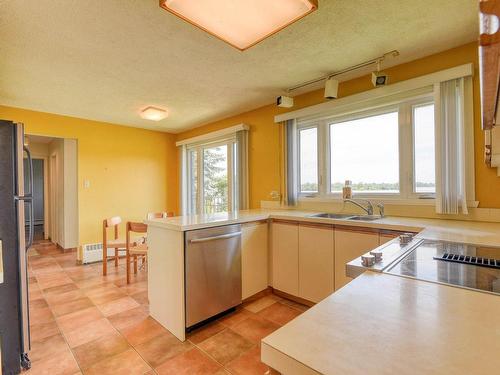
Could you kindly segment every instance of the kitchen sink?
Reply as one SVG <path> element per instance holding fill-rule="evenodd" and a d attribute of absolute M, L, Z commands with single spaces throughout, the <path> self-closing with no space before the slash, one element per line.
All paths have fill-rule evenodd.
<path fill-rule="evenodd" d="M 359 216 L 353 216 L 348 218 L 347 220 L 364 221 L 372 221 L 377 220 L 381 218 L 381 216 L 375 215 L 363 215 Z"/>
<path fill-rule="evenodd" d="M 350 214 L 346 214 L 326 213 L 320 213 L 318 214 L 313 214 L 308 216 L 311 217 L 323 218 L 338 219 L 349 219 L 351 218 L 356 216 L 354 215 Z"/>
<path fill-rule="evenodd" d="M 323 218 L 338 219 L 351 220 L 358 221 L 373 221 L 381 218 L 380 216 L 376 215 L 354 215 L 350 214 L 330 213 L 320 213 L 318 214 L 313 214 L 308 216 L 311 217 Z"/>

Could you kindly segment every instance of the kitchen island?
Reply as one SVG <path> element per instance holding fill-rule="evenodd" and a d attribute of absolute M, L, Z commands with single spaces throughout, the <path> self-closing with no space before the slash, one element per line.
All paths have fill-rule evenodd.
<path fill-rule="evenodd" d="M 309 264 L 312 271 L 303 280 L 334 284 L 336 293 L 331 285 L 322 292 L 326 297 L 316 298 L 314 294 L 307 300 L 320 303 L 262 341 L 262 360 L 284 374 L 347 373 L 401 373 L 398 363 L 410 373 L 453 373 L 453 361 L 440 358 L 441 353 L 448 355 L 458 363 L 480 353 L 474 348 L 470 355 L 464 354 L 469 341 L 488 343 L 485 355 L 499 349 L 500 333 L 497 327 L 500 314 L 500 297 L 383 274 L 362 275 L 342 288 L 351 279 L 338 283 L 337 273 L 345 273 L 345 262 L 335 269 L 335 280 L 328 280 L 321 276 L 318 267 L 328 263 L 320 260 Z M 277 271 L 282 266 L 276 262 L 289 262 L 290 257 L 277 257 L 278 248 L 274 237 L 280 234 L 275 228 L 289 225 L 294 232 L 282 232 L 286 235 L 298 232 L 294 225 L 316 236 L 315 229 L 322 235 L 305 250 L 312 252 L 318 247 L 344 232 L 370 236 L 376 235 L 373 247 L 377 247 L 384 231 L 409 232 L 417 233 L 416 237 L 492 246 L 500 245 L 500 223 L 393 217 L 388 217 L 373 221 L 357 221 L 312 217 L 313 213 L 293 210 L 250 210 L 224 214 L 188 216 L 148 220 L 149 266 L 148 284 L 151 316 L 181 340 L 185 340 L 185 235 L 188 231 L 236 224 L 247 225 L 258 222 L 266 233 L 269 226 L 269 239 L 262 232 L 258 248 L 264 247 L 268 258 L 247 271 L 247 275 L 267 267 L 268 277 L 258 283 L 261 288 L 268 285 L 279 290 L 283 290 L 278 283 Z M 422 371 L 411 372 L 407 357 L 414 358 L 409 362 L 420 362 Z M 344 250 L 335 242 L 335 260 L 342 259 Z M 287 294 L 301 295 L 303 288 L 292 285 L 295 291 Z M 482 368 L 490 369 L 490 363 L 498 364 L 498 357 L 485 364 Z M 445 344 L 446 338 L 439 335 L 447 335 L 453 342 L 448 349 Z M 302 264 L 290 263 L 291 267 L 302 272 Z M 309 252 L 304 252 L 300 259 L 308 258 Z M 432 371 L 427 371 L 426 364 L 434 366 Z M 421 349 L 420 345 L 428 345 L 431 349 Z M 389 339 L 383 339 L 384 331 Z M 422 354 L 430 357 L 422 360 Z M 396 340 L 394 346 L 389 340 Z M 337 330 L 327 328 L 337 326 Z"/>

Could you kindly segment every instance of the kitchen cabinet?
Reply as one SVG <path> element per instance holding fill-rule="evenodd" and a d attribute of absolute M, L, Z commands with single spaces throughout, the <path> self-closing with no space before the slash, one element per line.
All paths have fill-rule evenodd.
<path fill-rule="evenodd" d="M 379 234 L 379 245 L 385 244 L 386 243 L 399 236 L 402 232 L 393 231 L 381 230 Z"/>
<path fill-rule="evenodd" d="M 364 228 L 360 229 L 352 227 L 347 228 L 337 227 L 335 229 L 335 264 L 334 268 L 335 286 L 335 290 L 340 288 L 352 280 L 352 279 L 346 276 L 346 263 L 379 246 L 379 237 L 378 230 L 371 230 L 368 228 Z"/>
<path fill-rule="evenodd" d="M 267 288 L 268 286 L 268 226 L 267 221 L 254 222 L 242 224 L 242 235 L 241 239 L 242 243 L 242 298 L 245 299 Z"/>
<path fill-rule="evenodd" d="M 333 225 L 312 224 L 300 224 L 298 236 L 299 268 L 299 297 L 317 303 L 329 295 L 334 292 L 334 229 Z"/>
<path fill-rule="evenodd" d="M 272 221 L 272 280 L 273 288 L 291 295 L 299 296 L 299 254 L 298 245 L 299 240 L 298 236 L 299 228 L 298 223 L 278 220 Z"/>

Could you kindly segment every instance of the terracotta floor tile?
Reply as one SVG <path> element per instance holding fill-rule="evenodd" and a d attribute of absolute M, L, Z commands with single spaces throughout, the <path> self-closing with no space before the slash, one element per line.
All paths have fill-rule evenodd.
<path fill-rule="evenodd" d="M 78 289 L 77 285 L 76 284 L 72 282 L 67 282 L 69 283 L 48 288 L 44 288 L 43 291 L 46 295 L 56 294 L 65 293 L 69 291 Z"/>
<path fill-rule="evenodd" d="M 105 288 L 99 293 L 89 294 L 88 292 L 87 294 L 92 301 L 97 305 L 105 304 L 106 303 L 122 298 L 126 296 L 126 294 L 117 287 L 112 287 L 114 288 Z"/>
<path fill-rule="evenodd" d="M 144 292 L 134 293 L 136 294 L 131 294 L 130 297 L 134 299 L 137 303 L 142 304 L 149 304 L 148 296 L 148 292 L 146 291 L 142 291 Z"/>
<path fill-rule="evenodd" d="M 140 306 L 135 300 L 128 296 L 121 298 L 102 304 L 98 305 L 98 307 L 105 316 L 109 316 L 128 310 L 135 308 Z"/>
<path fill-rule="evenodd" d="M 40 288 L 45 289 L 51 288 L 67 284 L 73 281 L 63 272 L 54 273 L 37 275 L 38 285 L 39 283 Z"/>
<path fill-rule="evenodd" d="M 121 331 L 131 345 L 136 346 L 141 344 L 157 336 L 169 332 L 152 318 L 148 316 L 148 318 L 138 324 L 129 326 L 125 328 Z"/>
<path fill-rule="evenodd" d="M 279 302 L 278 302 L 260 311 L 258 315 L 275 323 L 281 326 L 287 323 L 292 320 L 296 317 L 302 313 L 296 309 Z"/>
<path fill-rule="evenodd" d="M 46 299 L 49 305 L 55 305 L 69 302 L 85 297 L 81 290 L 77 289 L 76 289 L 62 293 L 53 293 L 47 294 Z"/>
<path fill-rule="evenodd" d="M 48 307 L 48 303 L 43 299 L 37 299 L 39 300 L 35 300 L 31 302 L 30 303 L 30 307 L 31 309 L 44 308 Z"/>
<path fill-rule="evenodd" d="M 272 369 L 268 366 L 261 362 L 260 357 L 261 354 L 259 346 L 255 346 L 254 348 L 239 357 L 226 365 L 227 369 L 233 374 L 238 375 L 248 375 L 279 374 Z"/>
<path fill-rule="evenodd" d="M 67 350 L 68 346 L 64 338 L 61 334 L 57 334 L 40 340 L 31 340 L 31 349 L 29 355 L 30 359 L 32 362 L 44 359 L 44 358 L 52 356 L 60 352 Z"/>
<path fill-rule="evenodd" d="M 102 314 L 98 308 L 94 306 L 81 310 L 56 318 L 56 320 L 62 332 L 66 334 L 73 330 L 77 329 L 91 322 L 99 320 L 103 318 Z"/>
<path fill-rule="evenodd" d="M 300 312 L 304 312 L 308 310 L 311 307 L 309 306 L 304 305 L 297 303 L 297 302 L 285 299 L 282 299 L 280 302 L 284 304 L 294 308 L 300 311 Z"/>
<path fill-rule="evenodd" d="M 108 335 L 73 348 L 73 352 L 78 363 L 82 369 L 88 368 L 100 361 L 104 359 L 118 354 L 127 350 L 131 347 L 126 340 L 117 331 L 114 334 Z"/>
<path fill-rule="evenodd" d="M 119 330 L 123 330 L 127 327 L 138 324 L 146 320 L 148 316 L 148 312 L 141 306 L 136 308 L 125 311 L 114 315 L 108 316 L 108 319 L 115 328 Z"/>
<path fill-rule="evenodd" d="M 229 327 L 231 327 L 254 315 L 254 314 L 245 309 L 241 308 L 236 311 L 224 316 L 219 319 L 219 322 Z"/>
<path fill-rule="evenodd" d="M 168 360 L 156 369 L 157 374 L 162 375 L 212 375 L 217 373 L 221 369 L 220 365 L 196 348 L 194 348 Z"/>
<path fill-rule="evenodd" d="M 80 327 L 65 334 L 66 339 L 70 347 L 73 348 L 75 347 L 97 339 L 103 336 L 111 334 L 116 331 L 109 321 L 104 318 L 85 324 Z"/>
<path fill-rule="evenodd" d="M 253 345 L 250 341 L 228 328 L 223 331 L 208 339 L 201 343 L 199 347 L 218 362 L 224 365 L 233 360 L 251 348 Z"/>
<path fill-rule="evenodd" d="M 134 349 L 129 349 L 129 350 L 109 358 L 102 360 L 84 371 L 84 375 L 126 375 L 124 374 L 137 375 L 144 374 L 152 370 Z"/>
<path fill-rule="evenodd" d="M 62 303 L 51 306 L 51 308 L 55 316 L 58 317 L 81 310 L 94 306 L 94 305 L 90 299 L 86 297 L 83 297 L 78 299 L 64 303 Z"/>
<path fill-rule="evenodd" d="M 30 330 L 31 340 L 36 341 L 42 340 L 48 337 L 53 336 L 60 333 L 59 329 L 55 321 L 50 321 L 52 322 L 31 325 Z"/>
<path fill-rule="evenodd" d="M 280 327 L 278 325 L 265 319 L 256 316 L 249 318 L 231 328 L 236 332 L 254 343 L 259 343 L 261 339 L 267 336 Z"/>
<path fill-rule="evenodd" d="M 76 361 L 68 347 L 67 349 L 51 356 L 47 356 L 40 360 L 32 362 L 32 368 L 28 371 L 22 373 L 25 374 L 33 375 L 37 374 L 50 375 L 72 375 L 79 372 L 79 368 Z"/>
<path fill-rule="evenodd" d="M 183 343 L 178 340 L 149 315 L 147 272 L 143 269 L 127 285 L 123 261 L 117 269 L 110 261 L 109 275 L 102 278 L 102 264 L 76 266 L 76 252 L 64 253 L 48 241 L 30 250 L 29 264 L 32 347 L 31 356 L 33 367 L 27 374 L 68 375 L 87 374 L 175 374 L 212 375 L 263 374 L 269 369 L 260 362 L 259 347 L 260 339 L 307 308 L 273 295 L 268 295 L 246 304 L 235 312 L 199 329 L 188 335 L 189 341 Z M 151 367 L 157 368 L 157 373 Z"/>
<path fill-rule="evenodd" d="M 193 344 L 198 344 L 218 333 L 225 329 L 227 327 L 222 324 L 216 321 L 203 326 L 188 334 L 187 337 Z"/>
<path fill-rule="evenodd" d="M 30 325 L 32 325 L 51 322 L 55 319 L 53 314 L 50 308 L 49 307 L 35 308 L 31 308 L 32 305 L 30 303 Z"/>
<path fill-rule="evenodd" d="M 157 367 L 168 359 L 184 352 L 192 347 L 192 344 L 188 341 L 182 342 L 170 333 L 165 333 L 134 347 L 144 360 L 153 368 Z"/>
<path fill-rule="evenodd" d="M 244 308 L 254 313 L 256 313 L 271 305 L 275 303 L 276 301 L 281 300 L 281 298 L 275 295 L 270 294 L 263 297 L 257 300 L 244 305 Z"/>

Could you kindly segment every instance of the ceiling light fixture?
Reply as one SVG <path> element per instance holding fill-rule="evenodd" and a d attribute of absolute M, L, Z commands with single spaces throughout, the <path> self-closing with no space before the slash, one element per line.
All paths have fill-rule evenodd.
<path fill-rule="evenodd" d="M 230 1 L 216 0 L 160 0 L 160 7 L 226 42 L 242 51 L 256 44 L 312 12 L 316 10 L 318 6 L 317 0 L 234 0 Z"/>
<path fill-rule="evenodd" d="M 325 83 L 324 96 L 326 99 L 334 99 L 338 97 L 338 91 L 339 81 L 333 78 L 334 77 L 329 77 L 326 81 Z"/>
<path fill-rule="evenodd" d="M 149 106 L 145 108 L 139 113 L 141 118 L 153 121 L 159 121 L 164 119 L 169 116 L 167 110 L 152 106 Z"/>
<path fill-rule="evenodd" d="M 377 64 L 378 72 L 380 69 L 380 63 L 388 57 L 396 57 L 400 55 L 399 50 L 393 50 L 371 60 L 366 61 L 335 72 L 333 72 L 325 76 L 301 83 L 294 86 L 286 89 L 285 92 L 289 93 L 300 88 L 314 84 L 326 80 L 325 87 L 325 98 L 327 97 L 326 86 L 329 85 L 334 88 L 335 84 L 334 82 L 328 83 L 334 77 L 375 64 Z M 378 82 L 378 85 L 383 85 L 387 83 L 388 75 L 382 72 L 379 72 L 378 75 L 384 75 L 385 78 L 384 83 Z"/>

